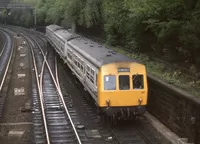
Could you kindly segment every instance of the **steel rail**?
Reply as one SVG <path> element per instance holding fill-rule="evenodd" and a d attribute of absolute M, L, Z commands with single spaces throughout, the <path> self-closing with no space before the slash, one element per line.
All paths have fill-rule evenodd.
<path fill-rule="evenodd" d="M 60 95 L 63 103 L 63 105 L 67 113 L 67 114 L 72 125 L 73 129 L 75 133 L 76 134 L 77 140 L 78 140 L 79 144 L 82 144 L 80 138 L 70 115 L 68 109 L 64 101 L 64 99 L 62 93 L 60 92 Z M 61 90 L 60 90 L 61 91 Z"/>
<path fill-rule="evenodd" d="M 44 99 L 43 98 L 43 94 L 41 90 L 39 79 L 38 77 L 39 77 L 38 73 L 37 66 L 35 58 L 35 55 L 33 51 L 32 46 L 30 46 L 31 48 L 31 52 L 34 66 L 36 79 L 39 92 L 40 101 L 42 112 L 43 119 L 45 130 L 47 144 L 50 144 L 49 132 L 48 131 L 47 121 L 45 115 L 44 105 L 43 103 Z M 26 37 L 29 41 L 34 46 L 33 42 L 27 37 Z"/>
<path fill-rule="evenodd" d="M 56 71 L 56 79 L 58 84 L 61 100 L 62 98 L 63 105 L 66 111 L 68 116 L 73 128 L 75 133 L 77 137 L 77 139 L 79 143 L 80 144 L 82 144 L 80 138 L 81 137 L 79 137 L 73 122 L 70 115 L 67 107 L 64 100 L 63 95 L 61 91 L 60 84 L 58 76 L 57 63 L 57 59 L 56 57 L 55 63 L 56 63 L 55 67 Z"/>
<path fill-rule="evenodd" d="M 74 124 L 70 115 L 67 107 L 64 100 L 63 95 L 61 91 L 61 89 L 59 85 L 58 87 L 59 83 L 58 75 L 56 75 L 56 78 L 58 83 L 56 83 L 56 81 L 54 77 L 50 67 L 47 60 L 46 61 L 46 56 L 45 56 L 43 51 L 39 44 L 35 41 L 39 47 L 42 53 L 47 66 L 53 80 L 58 92 L 61 99 L 61 101 L 64 107 L 68 117 L 72 126 L 77 139 L 79 143 L 80 144 L 82 144 L 79 136 Z M 56 74 L 58 74 L 57 72 Z M 57 64 L 56 65 L 57 67 Z"/>
<path fill-rule="evenodd" d="M 5 72 L 3 76 L 3 78 L 0 85 L 0 92 L 2 89 L 3 85 L 5 81 L 5 79 L 7 75 L 10 64 L 12 58 L 13 52 L 14 47 L 13 49 L 14 45 L 14 41 L 13 39 L 12 46 L 12 50 L 7 64 Z M 7 34 L 9 35 L 8 32 Z"/>
<path fill-rule="evenodd" d="M 0 54 L 0 58 L 1 57 L 5 49 L 7 42 L 8 41 L 4 42 L 3 47 L 2 45 L 3 48 Z M 5 36 L 2 31 L 1 31 L 4 38 L 5 39 L 6 39 Z"/>
<path fill-rule="evenodd" d="M 40 83 L 38 79 L 38 74 L 36 74 L 37 81 L 39 89 L 40 97 L 41 106 L 42 110 L 43 119 L 45 127 L 45 132 L 47 136 L 47 140 L 48 144 L 50 144 L 50 138 L 47 125 L 47 121 L 45 116 L 44 107 L 43 101 L 44 101 L 42 90 L 41 88 L 42 82 L 41 77 L 43 76 L 41 75 L 43 72 L 43 68 L 40 75 Z M 42 67 L 44 67 L 45 62 L 46 63 L 51 74 L 51 76 L 53 80 L 55 85 L 58 92 L 59 93 L 61 93 L 59 89 L 58 88 L 53 75 L 48 63 L 46 59 L 46 55 L 44 53 L 42 49 L 35 39 L 32 38 L 38 46 L 40 48 L 41 52 L 42 53 L 44 58 L 43 65 Z M 34 56 L 34 53 L 32 49 L 31 50 L 31 51 Z M 32 41 L 30 41 L 30 38 L 29 40 L 32 44 L 33 45 L 34 45 Z M 36 65 L 35 62 L 36 64 L 35 60 L 33 60 L 34 62 L 34 66 L 35 64 Z M 35 67 L 36 71 L 37 70 L 36 66 Z M 59 96 L 60 98 L 60 95 Z"/>
<path fill-rule="evenodd" d="M 47 66 L 52 78 L 57 90 L 62 103 L 64 107 L 68 117 L 72 126 L 74 132 L 79 143 L 80 144 L 82 144 L 80 140 L 80 138 L 77 132 L 74 124 L 68 110 L 63 97 L 61 90 L 58 86 L 58 85 L 54 77 L 50 67 L 47 60 L 46 61 L 46 56 L 47 52 L 45 55 L 41 47 L 35 38 L 32 38 L 38 46 L 39 47 L 44 58 L 44 62 L 45 62 Z M 44 106 L 42 102 L 41 103 L 42 113 L 45 126 L 45 132 L 48 138 L 47 139 L 48 144 L 50 143 L 49 138 L 48 132 L 47 123 L 44 110 Z M 37 89 L 39 89 L 40 97 L 40 99 L 43 100 L 42 96 L 43 96 L 41 89 L 41 87 Z M 38 71 L 36 77 L 38 86 L 39 86 L 38 73 Z M 35 62 L 36 64 L 35 60 L 33 60 L 34 62 L 34 66 L 37 71 L 37 68 L 35 66 L 36 66 Z M 32 46 L 31 49 L 32 54 L 34 53 L 32 49 Z M 32 44 L 34 46 L 33 42 L 31 41 L 30 41 Z M 22 35 L 24 36 L 23 33 Z M 28 39 L 30 40 L 29 37 Z"/>
<path fill-rule="evenodd" d="M 57 66 L 58 68 L 57 63 L 57 56 L 55 56 L 55 71 L 57 78 L 56 76 L 56 81 L 59 89 L 61 92 L 60 82 L 59 84 L 58 75 L 58 70 Z"/>
<path fill-rule="evenodd" d="M 42 54 L 44 58 L 44 62 L 45 62 L 47 66 L 51 76 L 55 85 L 60 98 L 62 103 L 64 107 L 68 117 L 72 126 L 74 132 L 79 143 L 80 144 L 82 144 L 79 136 L 77 131 L 76 130 L 75 126 L 70 115 L 64 100 L 61 90 L 58 86 L 58 82 L 57 84 L 56 81 L 53 75 L 52 71 L 46 58 L 47 53 L 46 51 L 45 55 L 41 47 L 37 41 L 35 41 L 37 40 L 33 38 L 33 39 L 40 49 Z M 58 77 L 57 75 L 56 77 Z"/>
<path fill-rule="evenodd" d="M 137 128 L 136 127 L 137 130 L 143 138 L 147 141 L 148 141 L 148 144 L 152 144 L 154 143 L 150 141 L 152 140 L 150 140 Z"/>

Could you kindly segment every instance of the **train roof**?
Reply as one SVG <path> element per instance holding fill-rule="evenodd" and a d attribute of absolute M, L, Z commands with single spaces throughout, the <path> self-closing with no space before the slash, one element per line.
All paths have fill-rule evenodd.
<path fill-rule="evenodd" d="M 60 29 L 54 32 L 54 33 L 63 40 L 66 41 L 67 41 L 73 38 L 80 37 L 79 35 L 75 34 L 63 29 Z"/>
<path fill-rule="evenodd" d="M 116 52 L 110 49 L 109 49 L 102 45 L 98 44 L 98 43 L 91 40 L 87 38 L 83 37 L 78 37 L 80 38 L 77 38 L 70 40 L 69 44 L 70 44 L 72 48 L 73 48 L 77 51 L 82 55 L 91 61 L 91 62 L 99 67 L 106 64 L 117 62 L 136 62 L 135 60 L 126 56 Z"/>
<path fill-rule="evenodd" d="M 53 32 L 60 29 L 63 29 L 63 27 L 56 25 L 50 25 L 46 27 L 48 29 L 52 31 Z"/>

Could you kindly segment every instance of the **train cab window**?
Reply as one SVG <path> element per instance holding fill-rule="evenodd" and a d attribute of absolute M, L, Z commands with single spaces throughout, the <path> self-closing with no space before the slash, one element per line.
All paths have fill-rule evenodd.
<path fill-rule="evenodd" d="M 133 89 L 144 89 L 143 76 L 144 75 L 140 75 L 136 74 L 138 75 L 133 75 L 132 77 L 133 85 Z"/>
<path fill-rule="evenodd" d="M 130 88 L 130 82 L 129 75 L 120 75 L 119 78 L 119 89 L 122 90 L 129 90 Z"/>
<path fill-rule="evenodd" d="M 116 90 L 116 76 L 114 75 L 105 75 L 104 78 L 104 90 Z"/>

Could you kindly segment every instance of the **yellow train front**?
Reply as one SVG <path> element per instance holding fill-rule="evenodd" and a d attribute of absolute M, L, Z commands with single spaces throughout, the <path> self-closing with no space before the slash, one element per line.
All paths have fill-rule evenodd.
<path fill-rule="evenodd" d="M 131 119 L 136 116 L 139 115 L 143 115 L 145 111 L 145 106 L 147 103 L 148 90 L 147 83 L 147 78 L 146 69 L 144 65 L 134 62 L 116 62 L 118 63 L 114 63 L 103 65 L 99 71 L 98 80 L 98 104 L 101 110 L 101 112 L 106 113 L 106 115 L 111 121 L 115 121 L 119 119 Z"/>

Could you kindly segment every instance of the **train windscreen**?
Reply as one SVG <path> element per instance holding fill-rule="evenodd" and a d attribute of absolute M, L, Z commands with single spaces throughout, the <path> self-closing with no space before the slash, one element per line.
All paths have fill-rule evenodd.
<path fill-rule="evenodd" d="M 104 78 L 104 90 L 116 90 L 116 76 L 114 75 L 105 75 Z"/>
<path fill-rule="evenodd" d="M 129 75 L 120 75 L 119 78 L 119 89 L 122 90 L 129 90 L 130 88 L 130 80 Z"/>
<path fill-rule="evenodd" d="M 136 74 L 138 75 L 134 75 L 132 76 L 133 84 L 133 89 L 144 89 L 144 86 L 143 75 Z"/>

